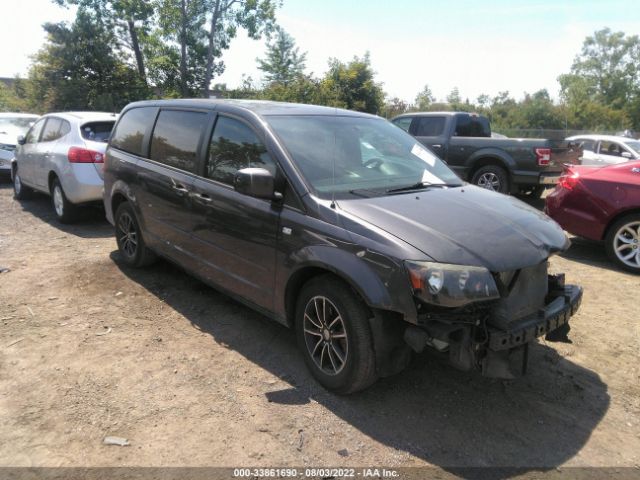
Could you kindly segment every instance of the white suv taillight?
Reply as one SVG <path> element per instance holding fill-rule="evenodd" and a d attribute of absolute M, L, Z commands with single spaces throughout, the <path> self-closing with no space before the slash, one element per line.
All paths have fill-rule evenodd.
<path fill-rule="evenodd" d="M 102 153 L 95 151 L 79 147 L 71 147 L 68 152 L 68 159 L 70 163 L 103 163 L 104 157 Z"/>

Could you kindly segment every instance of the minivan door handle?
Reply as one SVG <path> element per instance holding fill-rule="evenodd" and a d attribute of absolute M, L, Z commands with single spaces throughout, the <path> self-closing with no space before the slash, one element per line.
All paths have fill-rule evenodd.
<path fill-rule="evenodd" d="M 194 193 L 193 196 L 197 198 L 197 199 L 208 203 L 212 201 L 212 199 L 209 195 L 202 193 Z"/>
<path fill-rule="evenodd" d="M 173 190 L 177 192 L 178 194 L 183 195 L 184 195 L 189 193 L 188 189 L 183 185 L 179 184 L 176 184 L 172 186 Z"/>

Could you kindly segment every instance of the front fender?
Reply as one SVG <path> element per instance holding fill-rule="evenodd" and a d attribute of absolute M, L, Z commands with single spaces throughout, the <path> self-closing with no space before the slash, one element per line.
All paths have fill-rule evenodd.
<path fill-rule="evenodd" d="M 330 272 L 344 280 L 356 291 L 367 305 L 373 309 L 391 311 L 399 313 L 408 321 L 413 323 L 417 322 L 417 313 L 403 263 L 353 244 L 343 245 L 318 245 L 306 246 L 290 254 L 284 264 L 282 283 L 286 288 L 278 297 L 276 308 L 288 318 L 292 318 L 292 305 L 295 305 L 295 298 L 306 280 L 322 271 Z"/>

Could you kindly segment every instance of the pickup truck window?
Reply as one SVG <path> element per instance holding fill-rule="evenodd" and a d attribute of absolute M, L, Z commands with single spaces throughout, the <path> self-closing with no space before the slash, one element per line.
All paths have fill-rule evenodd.
<path fill-rule="evenodd" d="M 418 117 L 417 126 L 414 128 L 416 129 L 415 136 L 439 136 L 443 134 L 445 125 L 445 117 L 433 117 Z"/>
<path fill-rule="evenodd" d="M 404 130 L 404 131 L 409 132 L 409 129 L 413 120 L 413 117 L 403 117 L 393 121 L 393 123 Z"/>
<path fill-rule="evenodd" d="M 491 132 L 489 122 L 485 117 L 468 115 L 467 114 L 456 115 L 456 125 L 454 135 L 461 137 L 491 137 Z"/>

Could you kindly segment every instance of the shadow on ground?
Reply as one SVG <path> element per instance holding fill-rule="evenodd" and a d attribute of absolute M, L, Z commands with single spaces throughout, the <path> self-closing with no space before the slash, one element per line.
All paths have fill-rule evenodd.
<path fill-rule="evenodd" d="M 79 209 L 77 221 L 72 224 L 62 224 L 56 218 L 50 198 L 45 194 L 35 193 L 29 200 L 18 201 L 14 199 L 12 204 L 12 208 L 19 209 L 29 213 L 43 221 L 64 232 L 83 238 L 106 238 L 113 235 L 113 228 L 107 221 L 105 217 L 104 210 L 98 205 L 85 206 Z M 7 190 L 12 190 L 12 184 L 7 182 L 0 182 L 0 191 Z"/>
<path fill-rule="evenodd" d="M 123 265 L 116 251 L 110 256 L 126 275 L 179 312 L 197 328 L 211 335 L 212 340 L 238 352 L 253 363 L 288 382 L 291 387 L 266 393 L 268 401 L 286 405 L 304 405 L 312 399 L 375 441 L 461 475 L 461 467 L 495 466 L 520 467 L 529 470 L 553 468 L 570 460 L 583 447 L 609 407 L 610 400 L 605 383 L 593 372 L 573 363 L 545 345 L 536 343 L 531 347 L 530 370 L 526 377 L 509 382 L 486 379 L 474 373 L 459 372 L 428 355 L 418 356 L 404 373 L 381 380 L 366 391 L 344 397 L 328 393 L 311 378 L 297 349 L 293 332 L 271 321 L 201 283 L 168 263 L 162 261 L 146 270 L 133 270 Z M 341 443 L 339 433 L 329 448 L 348 451 L 354 446 Z"/>

